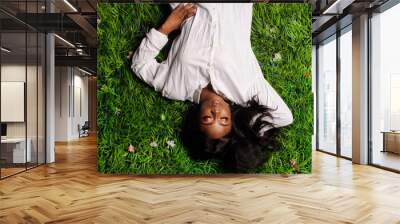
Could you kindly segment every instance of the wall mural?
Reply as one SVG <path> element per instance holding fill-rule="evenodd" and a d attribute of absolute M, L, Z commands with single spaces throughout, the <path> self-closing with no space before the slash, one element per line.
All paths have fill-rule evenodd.
<path fill-rule="evenodd" d="M 313 96 L 311 90 L 311 8 L 309 4 L 200 3 L 194 4 L 98 3 L 98 89 L 97 93 L 98 105 L 98 171 L 102 173 L 129 174 L 207 174 L 230 173 L 311 173 L 311 138 L 313 131 Z"/>

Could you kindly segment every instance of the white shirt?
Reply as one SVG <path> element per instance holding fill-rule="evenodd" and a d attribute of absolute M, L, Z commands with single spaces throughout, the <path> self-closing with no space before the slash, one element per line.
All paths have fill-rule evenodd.
<path fill-rule="evenodd" d="M 279 95 L 265 79 L 257 60 L 252 50 L 250 40 L 252 17 L 252 3 L 197 3 L 197 11 L 196 15 L 185 20 L 182 25 L 180 34 L 173 42 L 166 61 L 159 63 L 154 59 L 169 40 L 167 36 L 153 28 L 149 31 L 134 54 L 132 60 L 132 69 L 138 77 L 158 91 L 165 97 L 175 100 L 187 100 L 199 104 L 201 90 L 210 83 L 216 93 L 233 102 L 243 106 L 255 96 L 259 103 L 275 110 L 270 114 L 274 117 L 268 121 L 274 123 L 276 127 L 285 126 L 293 122 L 291 111 Z M 171 3 L 172 8 L 176 7 L 178 3 Z M 264 131 L 272 127 L 266 127 Z"/>

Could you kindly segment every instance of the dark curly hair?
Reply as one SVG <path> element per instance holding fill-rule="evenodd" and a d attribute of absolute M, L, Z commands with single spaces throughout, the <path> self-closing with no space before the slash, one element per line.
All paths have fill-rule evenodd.
<path fill-rule="evenodd" d="M 273 124 L 267 121 L 267 117 L 272 118 L 271 111 L 274 109 L 259 105 L 257 100 L 253 99 L 245 107 L 230 103 L 229 102 L 232 115 L 232 129 L 229 134 L 219 139 L 212 139 L 206 136 L 200 129 L 199 121 L 200 113 L 200 105 L 192 105 L 187 112 L 185 117 L 181 134 L 182 141 L 184 145 L 188 150 L 189 154 L 193 159 L 198 160 L 217 159 L 221 160 L 221 165 L 227 172 L 253 172 L 257 168 L 264 164 L 268 157 L 268 153 L 277 149 L 277 145 L 276 136 L 279 129 L 275 128 Z M 272 128 L 263 133 L 259 131 L 269 125 Z"/>

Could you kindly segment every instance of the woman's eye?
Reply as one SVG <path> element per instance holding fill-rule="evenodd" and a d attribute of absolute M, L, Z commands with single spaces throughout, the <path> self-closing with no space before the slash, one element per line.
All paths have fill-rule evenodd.
<path fill-rule="evenodd" d="M 211 116 L 204 116 L 203 119 L 204 122 L 210 122 L 212 120 Z"/>

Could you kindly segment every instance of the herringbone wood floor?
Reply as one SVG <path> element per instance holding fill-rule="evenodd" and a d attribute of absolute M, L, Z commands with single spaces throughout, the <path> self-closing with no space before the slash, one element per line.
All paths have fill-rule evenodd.
<path fill-rule="evenodd" d="M 96 172 L 96 143 L 94 138 L 87 138 L 83 140 L 66 144 L 56 144 L 56 163 L 40 167 L 7 179 L 0 181 L 0 223 L 180 223 L 374 223 L 400 223 L 400 175 L 368 166 L 352 165 L 350 161 L 336 158 L 316 151 L 313 156 L 313 174 L 288 176 L 274 175 L 239 175 L 200 177 L 159 177 L 117 176 L 101 175 Z"/>

